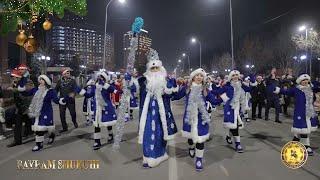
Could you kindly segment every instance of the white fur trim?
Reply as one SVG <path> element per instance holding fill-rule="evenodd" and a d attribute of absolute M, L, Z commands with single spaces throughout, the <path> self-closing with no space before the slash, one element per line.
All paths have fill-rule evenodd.
<path fill-rule="evenodd" d="M 81 89 L 81 92 L 80 90 L 79 95 L 84 96 L 84 95 L 86 92 L 86 90 L 85 89 Z"/>
<path fill-rule="evenodd" d="M 106 72 L 98 72 L 97 75 L 97 77 L 101 76 L 104 77 L 104 78 L 107 83 L 110 79 Z"/>
<path fill-rule="evenodd" d="M 228 77 L 228 81 L 231 81 L 233 75 L 238 75 L 240 79 L 240 72 L 237 70 L 233 70 L 229 73 Z"/>
<path fill-rule="evenodd" d="M 296 128 L 292 127 L 291 130 L 292 133 L 295 134 L 310 134 L 311 132 L 311 123 L 310 118 L 307 117 L 306 120 L 307 128 Z"/>
<path fill-rule="evenodd" d="M 144 157 L 143 155 L 143 162 L 148 164 L 150 168 L 151 167 L 155 167 L 157 166 L 162 162 L 168 159 L 169 157 L 165 151 L 165 154 L 164 155 L 157 158 L 152 158 Z"/>
<path fill-rule="evenodd" d="M 196 149 L 195 154 L 196 152 L 196 157 L 201 158 L 203 158 L 204 152 L 204 150 L 202 150 Z"/>
<path fill-rule="evenodd" d="M 101 133 L 100 132 L 98 133 L 94 133 L 93 138 L 96 139 L 101 139 Z"/>
<path fill-rule="evenodd" d="M 310 139 L 308 138 L 301 138 L 300 141 L 302 144 L 306 146 L 310 146 Z"/>
<path fill-rule="evenodd" d="M 98 102 L 97 103 L 96 101 L 97 106 L 96 108 L 95 121 L 93 123 L 94 127 L 103 127 L 112 126 L 116 124 L 117 120 L 118 119 L 111 120 L 113 121 L 102 122 L 102 109 Z M 95 100 L 97 101 L 97 99 Z"/>
<path fill-rule="evenodd" d="M 41 78 L 42 79 L 50 86 L 52 85 L 52 83 L 49 77 L 45 75 L 40 75 L 38 78 L 38 82 Z"/>
<path fill-rule="evenodd" d="M 145 125 L 147 118 L 148 109 L 150 101 L 151 96 L 149 92 L 148 92 L 144 103 L 140 121 L 138 143 L 142 144 L 143 140 Z M 164 105 L 163 102 L 162 96 L 160 93 L 159 95 L 155 95 L 156 97 L 159 109 L 160 118 L 164 135 L 163 136 L 164 140 L 169 140 L 168 130 L 167 126 L 167 122 Z"/>
<path fill-rule="evenodd" d="M 257 81 L 253 82 L 255 83 L 249 83 L 251 84 L 249 85 L 254 87 L 258 85 Z"/>
<path fill-rule="evenodd" d="M 90 79 L 87 83 L 86 85 L 89 86 L 90 85 L 94 85 L 95 83 L 96 82 L 92 79 Z"/>
<path fill-rule="evenodd" d="M 103 87 L 103 89 L 107 89 L 111 86 L 107 83 L 105 83 Z"/>
<path fill-rule="evenodd" d="M 234 141 L 236 142 L 240 142 L 240 136 L 234 136 Z"/>
<path fill-rule="evenodd" d="M 311 132 L 314 132 L 318 130 L 318 126 L 314 127 L 311 127 Z"/>
<path fill-rule="evenodd" d="M 221 95 L 220 96 L 223 101 L 223 102 L 227 102 L 230 98 L 228 97 L 226 93 L 224 93 Z"/>
<path fill-rule="evenodd" d="M 32 125 L 32 130 L 35 131 L 49 131 L 53 132 L 55 130 L 55 126 L 54 125 L 52 126 L 41 126 L 34 124 L 36 125 Z"/>
<path fill-rule="evenodd" d="M 296 83 L 299 84 L 302 82 L 300 81 L 306 80 L 310 81 L 311 79 L 311 77 L 307 74 L 303 74 L 301 75 L 297 78 Z"/>
<path fill-rule="evenodd" d="M 64 105 L 66 105 L 66 103 L 67 102 L 63 102 L 63 99 L 65 101 L 64 98 L 60 98 L 59 100 L 59 104 Z"/>
<path fill-rule="evenodd" d="M 206 79 L 206 72 L 201 68 L 199 68 L 197 69 L 192 72 L 191 72 L 190 76 L 190 80 L 191 82 L 193 78 L 198 74 L 203 74 L 201 75 L 205 78 L 203 79 Z"/>
<path fill-rule="evenodd" d="M 273 90 L 273 93 L 278 94 L 279 94 L 281 89 L 278 87 L 277 86 L 274 92 Z"/>
<path fill-rule="evenodd" d="M 238 123 L 239 119 L 242 123 L 239 113 L 239 111 L 240 107 L 238 105 L 234 110 L 234 121 L 233 123 L 229 122 L 224 122 L 223 125 L 225 128 L 232 129 L 236 129 L 238 125 Z"/>
<path fill-rule="evenodd" d="M 18 88 L 17 88 L 19 92 L 24 92 L 26 90 L 26 86 L 20 87 L 22 86 L 18 86 Z"/>
<path fill-rule="evenodd" d="M 44 140 L 44 136 L 37 136 L 36 134 L 35 141 L 36 142 L 43 142 Z"/>

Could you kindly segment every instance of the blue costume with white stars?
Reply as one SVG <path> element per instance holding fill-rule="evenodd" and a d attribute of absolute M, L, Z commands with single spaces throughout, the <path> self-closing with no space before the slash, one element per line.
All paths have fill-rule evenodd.
<path fill-rule="evenodd" d="M 164 160 L 168 159 L 166 148 L 167 141 L 173 139 L 175 134 L 177 133 L 177 127 L 175 123 L 170 104 L 173 93 L 179 89 L 172 87 L 167 87 L 157 93 L 153 93 L 147 90 L 146 86 L 140 87 L 140 91 L 144 96 L 140 99 L 142 106 L 143 104 L 141 115 L 139 129 L 139 138 L 138 142 L 143 145 L 143 163 L 148 165 L 150 167 L 154 167 L 160 164 Z M 141 81 L 140 83 L 145 83 Z"/>

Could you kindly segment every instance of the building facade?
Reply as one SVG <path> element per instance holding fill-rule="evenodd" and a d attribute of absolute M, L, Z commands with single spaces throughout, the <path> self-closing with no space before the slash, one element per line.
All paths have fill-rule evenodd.
<path fill-rule="evenodd" d="M 99 30 L 99 28 L 95 26 L 84 23 L 83 18 L 79 19 L 73 19 L 68 18 L 54 22 L 54 25 L 52 29 L 47 35 L 47 40 L 50 51 L 52 62 L 55 66 L 62 64 L 69 64 L 75 56 L 79 57 L 80 64 L 94 70 L 101 68 L 103 63 L 104 37 L 103 31 Z M 114 63 L 114 37 L 108 33 L 106 36 L 106 68 L 111 69 Z"/>

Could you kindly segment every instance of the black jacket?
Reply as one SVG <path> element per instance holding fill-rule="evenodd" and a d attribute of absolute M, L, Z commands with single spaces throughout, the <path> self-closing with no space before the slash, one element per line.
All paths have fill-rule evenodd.
<path fill-rule="evenodd" d="M 258 85 L 252 88 L 251 94 L 252 98 L 252 101 L 264 101 L 266 97 L 266 87 L 263 82 L 259 83 L 258 84 Z"/>
<path fill-rule="evenodd" d="M 76 89 L 77 84 L 76 83 L 75 79 L 71 78 L 65 79 L 66 78 L 61 78 L 57 83 L 56 87 L 55 88 L 60 97 L 64 97 L 69 96 L 70 93 L 74 93 Z"/>

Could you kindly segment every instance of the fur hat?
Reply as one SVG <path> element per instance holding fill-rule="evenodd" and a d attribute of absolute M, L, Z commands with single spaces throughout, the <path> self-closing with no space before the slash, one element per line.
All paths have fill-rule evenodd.
<path fill-rule="evenodd" d="M 201 68 L 199 68 L 197 69 L 192 72 L 191 72 L 190 76 L 190 80 L 191 82 L 193 78 L 198 74 L 202 74 L 205 80 L 206 78 L 206 72 Z"/>
<path fill-rule="evenodd" d="M 48 76 L 44 75 L 40 75 L 38 78 L 38 80 L 39 82 L 41 78 L 42 79 L 46 82 L 47 85 L 51 86 L 52 84 L 51 80 Z"/>
<path fill-rule="evenodd" d="M 97 75 L 97 77 L 101 76 L 106 80 L 104 81 L 109 81 L 110 79 L 107 73 L 103 71 L 102 72 L 98 72 Z"/>
<path fill-rule="evenodd" d="M 238 75 L 240 79 L 240 72 L 237 70 L 233 70 L 229 73 L 228 77 L 228 81 L 231 81 L 232 77 L 232 76 L 237 75 Z"/>
<path fill-rule="evenodd" d="M 296 83 L 299 84 L 304 80 L 306 80 L 311 81 L 311 77 L 307 74 L 302 74 L 297 78 Z"/>

